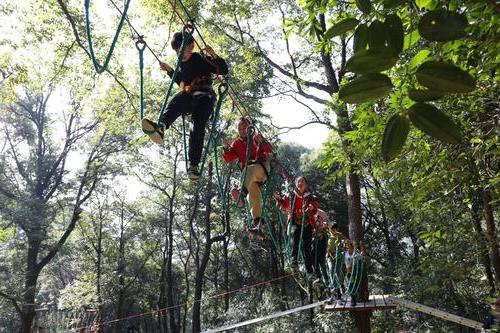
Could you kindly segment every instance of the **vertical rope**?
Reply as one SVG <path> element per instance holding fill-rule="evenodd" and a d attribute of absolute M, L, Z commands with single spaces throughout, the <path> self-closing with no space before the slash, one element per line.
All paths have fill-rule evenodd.
<path fill-rule="evenodd" d="M 141 122 L 144 117 L 144 78 L 143 74 L 144 68 L 144 52 L 146 44 L 141 37 L 136 43 L 136 47 L 139 52 L 139 59 L 140 81 L 140 118 Z"/>
<path fill-rule="evenodd" d="M 221 83 L 218 88 L 218 98 L 216 108 L 213 115 L 212 119 L 211 128 L 204 153 L 199 171 L 200 174 L 202 174 L 204 169 L 205 162 L 210 148 L 210 145 L 213 140 L 214 135 L 215 131 L 218 121 L 222 104 L 223 103 L 228 91 L 228 87 L 225 83 Z"/>

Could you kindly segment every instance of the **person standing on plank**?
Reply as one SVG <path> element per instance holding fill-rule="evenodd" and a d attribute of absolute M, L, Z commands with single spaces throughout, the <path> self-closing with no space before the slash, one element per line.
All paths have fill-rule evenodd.
<path fill-rule="evenodd" d="M 162 144 L 165 132 L 179 116 L 191 114 L 192 128 L 189 135 L 189 144 L 188 155 L 189 159 L 188 178 L 196 181 L 200 176 L 198 168 L 201 159 L 206 125 L 214 109 L 215 93 L 212 86 L 212 75 L 227 75 L 228 67 L 224 59 L 220 58 L 210 46 L 202 50 L 203 55 L 197 52 L 193 52 L 195 41 L 191 36 L 187 36 L 188 40 L 182 56 L 182 60 L 175 81 L 180 87 L 181 91 L 174 96 L 167 105 L 166 111 L 159 120 L 159 125 L 148 119 L 143 119 L 142 124 L 143 131 L 148 134 L 154 143 Z M 178 55 L 182 44 L 183 38 L 183 32 L 177 32 L 173 35 L 171 46 Z M 160 63 L 160 67 L 172 78 L 175 69 L 165 63 Z"/>

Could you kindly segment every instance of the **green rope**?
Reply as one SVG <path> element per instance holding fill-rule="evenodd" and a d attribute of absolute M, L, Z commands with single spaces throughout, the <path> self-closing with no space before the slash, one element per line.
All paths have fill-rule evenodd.
<path fill-rule="evenodd" d="M 318 234 L 318 229 L 316 226 L 315 231 L 314 248 L 315 249 L 314 260 L 314 268 L 318 267 L 319 269 L 318 262 L 318 241 L 319 243 Z M 322 275 L 318 276 L 319 277 Z"/>
<path fill-rule="evenodd" d="M 219 168 L 218 158 L 218 154 L 217 145 L 213 145 L 213 154 L 214 164 L 215 174 L 217 182 L 217 187 L 219 199 L 220 200 L 222 201 L 222 206 L 224 213 L 228 210 L 226 199 L 226 194 L 223 186 Z"/>
<path fill-rule="evenodd" d="M 221 83 L 218 87 L 218 98 L 216 107 L 212 119 L 211 128 L 204 153 L 199 171 L 200 175 L 203 173 L 205 162 L 208 155 L 209 149 L 215 133 L 215 131 L 219 117 L 222 104 L 226 96 L 228 91 L 228 87 L 226 83 Z"/>
<path fill-rule="evenodd" d="M 251 146 L 252 141 L 255 130 L 250 125 L 247 129 L 246 152 L 245 159 L 244 168 L 241 173 L 240 182 L 240 192 L 238 197 L 237 204 L 242 199 L 243 191 L 244 186 L 247 173 L 249 157 L 250 156 Z"/>
<path fill-rule="evenodd" d="M 99 64 L 96 58 L 92 41 L 90 25 L 91 25 L 90 18 L 90 0 L 85 0 L 84 4 L 85 6 L 85 14 L 86 30 L 86 34 L 89 46 L 89 54 L 95 69 L 98 74 L 102 73 L 106 70 L 108 66 L 117 41 L 126 18 L 129 5 L 131 0 L 126 0 L 124 5 L 124 9 L 110 47 L 106 56 L 103 65 Z"/>
<path fill-rule="evenodd" d="M 146 45 L 146 44 L 141 37 L 136 43 L 136 47 L 139 52 L 139 58 L 140 80 L 140 118 L 142 122 L 142 120 L 144 116 L 144 77 L 143 73 L 144 69 L 144 52 Z"/>
<path fill-rule="evenodd" d="M 173 85 L 180 68 L 184 51 L 187 45 L 187 41 L 192 38 L 191 37 L 194 31 L 187 26 L 185 26 L 183 30 L 183 38 L 178 55 L 175 68 L 173 73 L 167 90 L 167 94 L 165 96 L 161 107 L 160 112 L 157 123 L 158 127 L 159 126 L 161 118 L 166 109 L 168 104 L 168 100 L 172 91 Z"/>
<path fill-rule="evenodd" d="M 273 170 L 271 169 L 269 173 L 269 177 L 266 181 L 264 193 L 263 191 L 262 195 L 262 203 L 263 207 L 261 216 L 265 218 L 267 231 L 272 244 L 273 244 L 276 251 L 279 251 L 279 245 L 274 234 L 274 231 L 271 225 L 269 217 L 267 213 L 267 202 L 268 190 L 272 183 L 273 179 Z"/>
<path fill-rule="evenodd" d="M 351 295 L 353 295 L 357 293 L 359 289 L 361 282 L 363 272 L 364 264 L 363 260 L 359 256 L 355 256 L 353 259 L 353 266 L 351 274 L 346 291 L 346 294 Z M 354 281 L 352 281 L 352 276 L 354 276 Z"/>
<path fill-rule="evenodd" d="M 188 154 L 187 150 L 186 133 L 186 126 L 185 115 L 182 115 L 182 127 L 183 131 L 182 135 L 183 137 L 184 151 L 184 155 L 186 170 L 187 173 L 188 171 Z"/>
<path fill-rule="evenodd" d="M 335 253 L 335 257 L 332 264 L 329 260 L 329 264 L 334 266 L 327 268 L 327 274 L 328 280 L 327 287 L 336 289 L 341 287 L 344 277 L 343 264 L 344 264 L 343 260 L 344 258 L 340 250 L 341 244 L 337 244 Z"/>

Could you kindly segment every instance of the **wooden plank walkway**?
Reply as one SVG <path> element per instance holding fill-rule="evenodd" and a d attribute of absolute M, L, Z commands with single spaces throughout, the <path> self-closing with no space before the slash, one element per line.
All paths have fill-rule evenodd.
<path fill-rule="evenodd" d="M 459 324 L 468 327 L 478 330 L 481 330 L 482 326 L 482 323 L 450 313 L 434 308 L 424 305 L 395 297 L 389 297 L 389 300 L 395 304 L 401 306 L 417 311 L 431 315 L 439 318 Z"/>
<path fill-rule="evenodd" d="M 389 295 L 370 295 L 368 302 L 357 302 L 356 306 L 351 306 L 349 301 L 344 300 L 343 304 L 336 303 L 331 305 L 326 305 L 324 309 L 327 312 L 355 311 L 363 311 L 386 310 L 390 310 L 395 308 L 396 304 L 390 300 Z"/>

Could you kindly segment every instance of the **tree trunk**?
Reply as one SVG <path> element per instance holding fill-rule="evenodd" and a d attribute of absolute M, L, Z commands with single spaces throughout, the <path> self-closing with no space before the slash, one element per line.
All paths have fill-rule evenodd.
<path fill-rule="evenodd" d="M 124 222 L 124 205 L 123 201 L 121 202 L 120 231 L 119 245 L 118 262 L 117 272 L 118 278 L 118 296 L 116 306 L 116 318 L 119 319 L 124 316 L 125 290 L 125 282 L 124 278 L 125 270 L 125 240 L 124 231 L 125 227 Z M 121 322 L 122 321 L 118 320 L 115 325 L 114 333 L 121 333 Z"/>
<path fill-rule="evenodd" d="M 160 311 L 158 313 L 158 323 L 160 327 L 161 332 L 168 333 L 167 312 L 166 307 L 167 309 L 167 301 L 166 292 L 167 288 L 166 281 L 166 268 L 167 256 L 166 251 L 163 251 L 163 255 L 159 283 L 159 288 L 158 307 Z"/>
<path fill-rule="evenodd" d="M 480 240 L 478 243 L 479 251 L 479 257 L 482 264 L 484 268 L 486 277 L 487 277 L 490 287 L 490 295 L 494 294 L 496 289 L 495 286 L 495 282 L 492 270 L 491 263 L 489 259 L 488 252 L 487 240 L 485 234 L 481 225 L 481 219 L 479 215 L 480 205 L 478 201 L 479 198 L 473 194 L 471 194 L 472 201 L 472 207 L 470 211 L 472 219 L 474 231 L 476 232 L 477 236 Z"/>
<path fill-rule="evenodd" d="M 492 264 L 493 268 L 495 272 L 496 290 L 500 284 L 500 254 L 496 230 L 492 208 L 490 204 L 491 199 L 489 193 L 484 189 L 480 189 L 480 195 L 482 200 L 483 208 L 483 212 L 485 221 L 486 229 L 486 237 L 488 241 L 490 260 Z"/>
<path fill-rule="evenodd" d="M 212 163 L 209 163 L 208 168 L 208 175 L 205 202 L 205 214 L 204 218 L 205 228 L 205 244 L 199 265 L 196 272 L 193 310 L 192 315 L 192 332 L 197 333 L 201 331 L 201 303 L 204 275 L 209 260 L 212 242 L 211 238 L 210 225 L 211 204 L 212 192 L 212 177 L 213 167 Z"/>
<path fill-rule="evenodd" d="M 362 222 L 361 204 L 360 185 L 359 176 L 355 172 L 354 168 L 352 166 L 351 168 L 346 176 L 346 188 L 348 203 L 349 227 L 349 238 L 359 246 L 363 239 L 364 232 Z M 356 327 L 358 333 L 363 333 L 370 332 L 371 328 L 370 321 L 371 312 L 361 311 L 353 311 L 352 314 L 354 318 Z M 360 289 L 358 293 L 360 302 L 367 301 L 369 295 L 367 274 L 366 269 L 364 269 Z"/>
<path fill-rule="evenodd" d="M 166 288 L 167 306 L 169 309 L 169 319 L 170 329 L 172 333 L 177 333 L 181 330 L 176 320 L 176 308 L 174 308 L 174 281 L 172 267 L 173 245 L 173 227 L 172 229 L 174 215 L 173 208 L 173 199 L 175 195 L 175 189 L 170 201 L 169 218 L 167 231 L 168 235 L 168 249 L 167 254 L 166 277 L 167 278 L 166 282 L 167 290 Z"/>
<path fill-rule="evenodd" d="M 27 267 L 25 275 L 25 283 L 24 294 L 22 298 L 23 302 L 21 309 L 21 333 L 30 333 L 35 315 L 35 305 L 36 285 L 39 274 L 39 270 L 37 266 L 37 259 L 41 241 L 35 237 L 28 235 L 28 244 Z"/>

